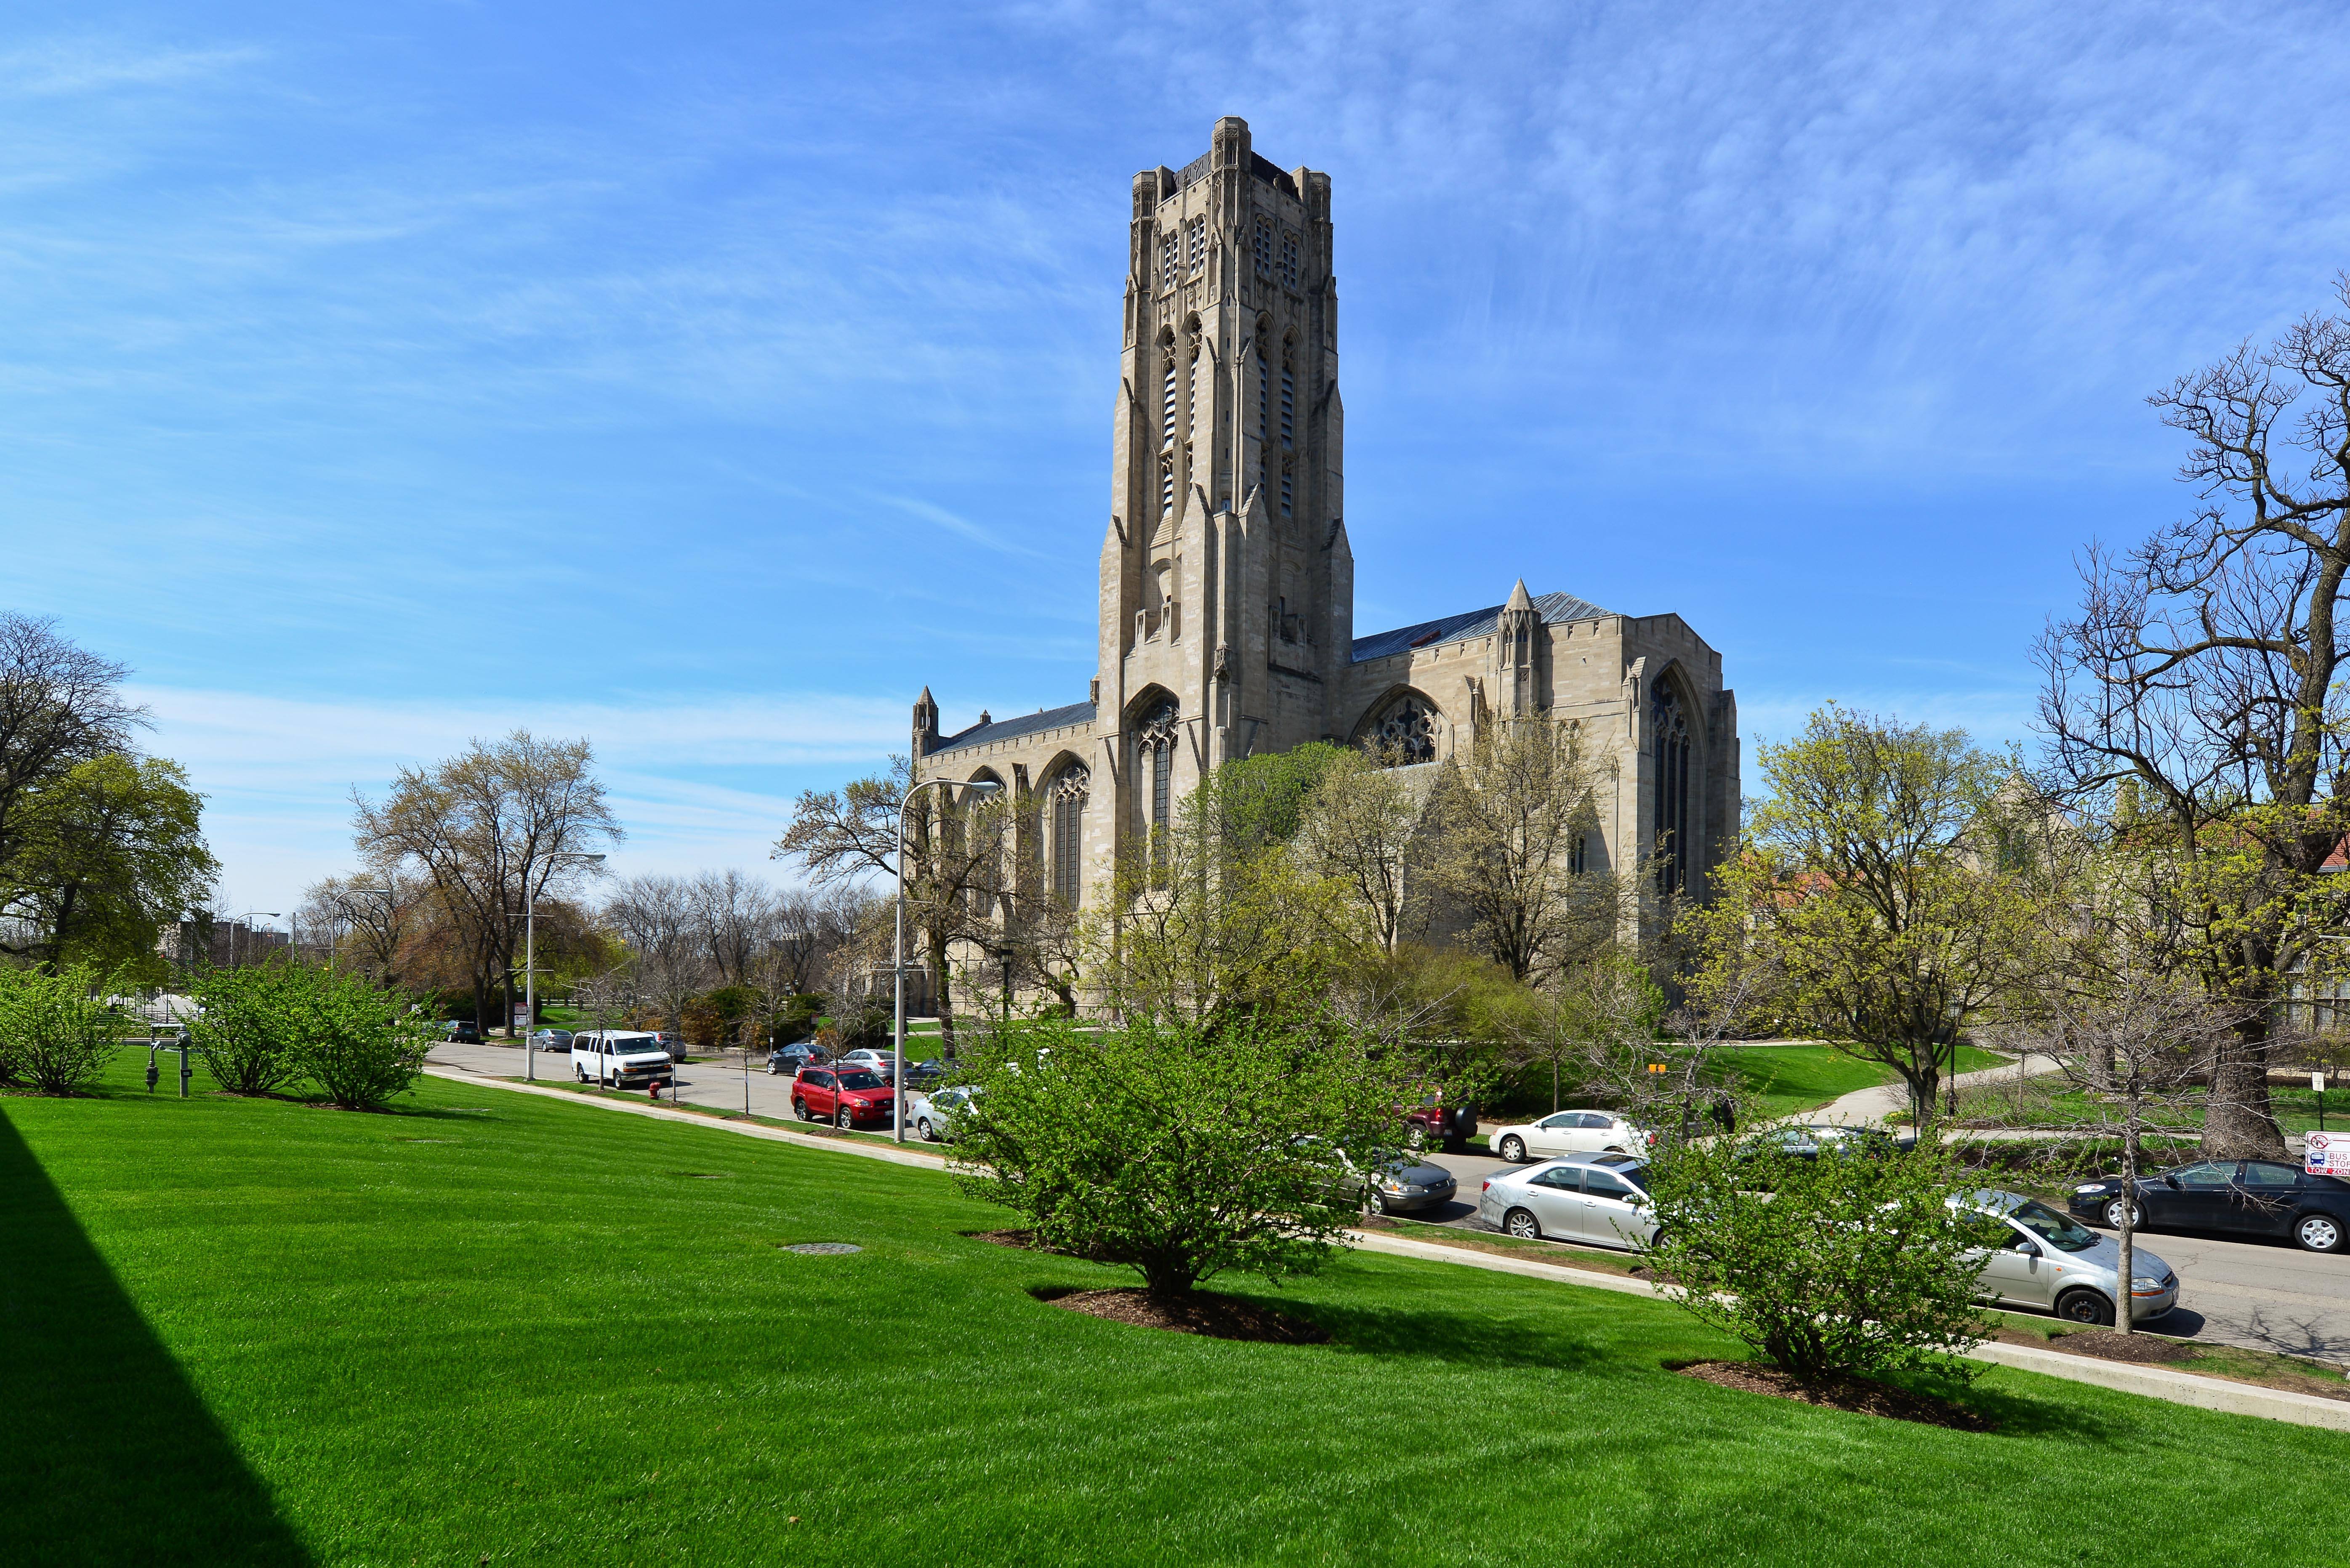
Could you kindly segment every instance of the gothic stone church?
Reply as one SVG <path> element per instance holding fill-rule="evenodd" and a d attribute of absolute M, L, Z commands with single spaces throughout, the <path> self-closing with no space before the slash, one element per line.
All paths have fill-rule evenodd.
<path fill-rule="evenodd" d="M 1132 853 L 1203 774 L 1225 761 L 1320 740 L 1372 744 L 1409 764 L 1441 761 L 1495 722 L 1534 713 L 1580 724 L 1603 773 L 1596 839 L 1583 846 L 1590 867 L 1651 867 L 1661 890 L 1698 890 L 1735 824 L 1741 785 L 1735 705 L 1716 653 L 1675 614 L 1621 615 L 1563 592 L 1529 596 L 1521 581 L 1504 602 L 1364 637 L 1354 631 L 1353 562 L 1344 519 L 1342 424 L 1330 176 L 1304 168 L 1284 171 L 1253 151 L 1245 121 L 1219 119 L 1208 152 L 1174 171 L 1163 166 L 1135 176 L 1120 370 L 1112 429 L 1110 515 L 1100 555 L 1098 665 L 1086 701 L 944 735 L 928 688 L 913 709 L 916 777 L 995 780 L 1023 804 L 1051 887 L 1071 905 L 1095 898 L 1119 855 Z"/>

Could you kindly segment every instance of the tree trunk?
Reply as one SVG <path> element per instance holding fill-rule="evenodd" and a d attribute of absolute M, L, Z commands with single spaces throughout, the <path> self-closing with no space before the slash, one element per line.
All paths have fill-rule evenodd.
<path fill-rule="evenodd" d="M 956 1044 L 951 1008 L 951 979 L 947 961 L 947 940 L 941 929 L 927 925 L 924 931 L 925 947 L 934 977 L 934 1000 L 941 1023 L 941 1058 L 953 1056 Z"/>
<path fill-rule="evenodd" d="M 2258 1015 L 2223 1041 L 2214 1052 L 2210 1066 L 2201 1150 L 2209 1157 L 2224 1159 L 2285 1158 L 2284 1137 L 2274 1117 L 2267 1080 L 2270 1039 L 2268 1020 Z"/>

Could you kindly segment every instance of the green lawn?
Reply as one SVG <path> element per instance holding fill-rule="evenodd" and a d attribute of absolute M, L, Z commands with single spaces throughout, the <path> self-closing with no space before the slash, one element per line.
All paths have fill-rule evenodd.
<path fill-rule="evenodd" d="M 1430 1263 L 1364 1255 L 1310 1282 L 1240 1288 L 1326 1324 L 1338 1345 L 1295 1348 L 1197 1340 L 1090 1319 L 1033 1300 L 1030 1289 L 1117 1282 L 1116 1272 L 966 1239 L 1004 1217 L 959 1197 L 946 1177 L 473 1085 L 432 1081 L 393 1116 L 119 1089 L 94 1100 L 0 1099 L 0 1306 L 14 1334 L 0 1392 L 17 1479 L 0 1521 L 0 1563 L 1920 1563 L 2306 1561 L 2312 1525 L 2278 1489 L 2350 1467 L 2350 1437 L 2209 1413 L 1998 1370 L 1970 1397 L 2006 1422 L 2002 1435 L 1970 1435 L 1799 1407 L 1673 1376 L 1662 1361 L 1735 1352 L 1665 1303 Z M 2090 1525 L 2048 1528 L 2030 1503 L 2109 1498 Z M 859 1255 L 805 1258 L 779 1249 L 797 1241 L 853 1241 Z"/>
<path fill-rule="evenodd" d="M 2072 1127 L 2114 1114 L 2110 1107 L 2097 1107 L 2078 1089 L 2049 1094 L 2045 1079 L 2036 1094 L 2028 1086 L 2021 1118 L 2024 1124 L 2045 1127 Z M 2318 1095 L 2306 1087 L 2272 1085 L 2270 1090 L 2272 1108 L 2282 1130 L 2301 1134 L 2319 1127 Z M 1963 1092 L 1959 1106 L 1962 1117 L 2007 1123 L 2019 1116 L 2016 1096 L 2007 1085 L 1994 1085 Z M 2162 1106 L 2149 1111 L 2149 1121 L 2161 1127 L 2199 1130 L 2204 1121 L 2201 1089 L 2189 1089 L 2184 1104 Z M 2329 1129 L 2350 1132 L 2350 1093 L 2330 1088 L 2324 1095 L 2324 1123 Z"/>
<path fill-rule="evenodd" d="M 1845 1094 L 1897 1082 L 1899 1076 L 1892 1068 L 1854 1057 L 1825 1044 L 1723 1049 L 1717 1057 L 1730 1073 L 1759 1096 L 1762 1113 L 1772 1116 L 1795 1115 L 1816 1108 Z M 2010 1059 L 1962 1045 L 1956 1063 L 1960 1073 L 1997 1066 Z"/>

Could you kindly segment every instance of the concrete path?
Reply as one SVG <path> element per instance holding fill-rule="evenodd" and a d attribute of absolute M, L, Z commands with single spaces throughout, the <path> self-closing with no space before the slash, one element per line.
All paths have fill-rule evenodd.
<path fill-rule="evenodd" d="M 1887 1116 L 1910 1108 L 1907 1085 L 1897 1080 L 1894 1084 L 1855 1091 L 1841 1096 L 1803 1119 L 1849 1125 L 1883 1126 Z M 2014 1061 L 2001 1066 L 1958 1075 L 1954 1082 L 1961 1088 L 2015 1082 L 2020 1074 L 2025 1077 L 2045 1076 L 2063 1071 L 2060 1060 L 2053 1055 L 2032 1054 L 2022 1059 L 2021 1067 Z"/>

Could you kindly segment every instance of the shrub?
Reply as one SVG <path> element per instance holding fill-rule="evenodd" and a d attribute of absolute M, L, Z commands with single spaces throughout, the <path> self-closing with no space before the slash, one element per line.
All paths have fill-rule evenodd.
<path fill-rule="evenodd" d="M 131 1021 L 105 997 L 113 989 L 109 978 L 88 964 L 78 964 L 56 973 L 32 969 L 0 969 L 0 1072 L 12 1078 L 27 1079 L 45 1095 L 72 1095 L 99 1073 L 116 1052 Z"/>
<path fill-rule="evenodd" d="M 968 1076 L 981 1086 L 975 1110 L 959 1118 L 956 1151 L 965 1189 L 1021 1213 L 1042 1245 L 1136 1268 L 1154 1293 L 1180 1293 L 1228 1269 L 1275 1279 L 1318 1270 L 1360 1208 L 1361 1169 L 1385 1163 L 1400 1143 L 1401 1070 L 1350 1033 L 1324 1023 L 1253 1020 L 1215 1030 L 1147 1022 L 1091 1033 L 1061 1022 L 1030 1021 L 991 1031 L 967 1053 Z"/>
<path fill-rule="evenodd" d="M 298 1037 L 293 1054 L 304 1076 L 317 1083 L 334 1105 L 351 1109 L 379 1109 L 395 1096 L 408 1091 L 420 1070 L 432 1041 L 431 1021 L 412 1012 L 403 995 L 378 988 L 358 974 L 303 970 L 310 988 L 299 1009 Z"/>
<path fill-rule="evenodd" d="M 1981 1221 L 1945 1199 L 1977 1185 L 1937 1144 L 1884 1155 L 1825 1153 L 1813 1161 L 1785 1157 L 1721 1139 L 1661 1146 L 1648 1171 L 1657 1217 L 1664 1230 L 1650 1257 L 1684 1308 L 1746 1342 L 1783 1370 L 1806 1383 L 1906 1371 L 1929 1372 L 1963 1380 L 1980 1368 L 1952 1358 L 1986 1332 L 1973 1302 L 1981 1263 Z"/>
<path fill-rule="evenodd" d="M 186 1022 L 191 1043 L 221 1088 L 231 1094 L 255 1096 L 267 1093 L 296 1076 L 300 1070 L 295 1053 L 307 996 L 309 971 L 283 965 L 210 971 L 192 987 L 201 1012 Z"/>

